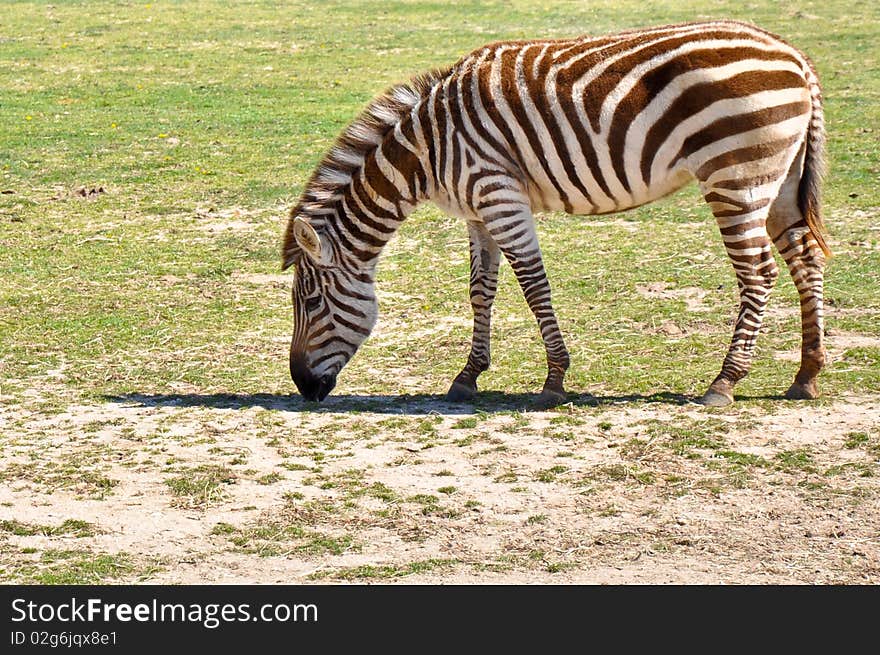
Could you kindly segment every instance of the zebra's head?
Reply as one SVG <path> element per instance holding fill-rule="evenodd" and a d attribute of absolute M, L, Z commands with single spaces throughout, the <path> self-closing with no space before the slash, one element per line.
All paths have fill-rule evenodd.
<path fill-rule="evenodd" d="M 284 268 L 293 265 L 295 269 L 292 297 L 294 313 L 294 329 L 290 347 L 290 375 L 305 400 L 322 401 L 335 386 L 338 373 L 351 358 L 370 333 L 377 320 L 378 308 L 372 276 L 350 270 L 338 261 L 331 244 L 315 230 L 309 222 L 300 217 L 292 219 L 285 250 Z"/>

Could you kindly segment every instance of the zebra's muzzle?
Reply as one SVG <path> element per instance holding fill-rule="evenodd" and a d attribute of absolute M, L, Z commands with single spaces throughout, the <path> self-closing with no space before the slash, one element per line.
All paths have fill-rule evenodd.
<path fill-rule="evenodd" d="M 299 362 L 291 361 L 290 371 L 292 379 L 303 398 L 308 401 L 322 401 L 332 390 L 336 384 L 336 375 L 331 373 L 325 374 L 319 377 L 315 376 L 306 366 L 299 365 Z"/>

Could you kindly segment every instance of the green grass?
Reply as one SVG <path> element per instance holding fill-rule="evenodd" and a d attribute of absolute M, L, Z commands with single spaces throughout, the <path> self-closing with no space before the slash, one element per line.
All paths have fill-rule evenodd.
<path fill-rule="evenodd" d="M 799 450 L 785 451 L 777 454 L 774 459 L 778 468 L 784 471 L 798 471 L 811 472 L 815 470 L 813 455 L 808 451 L 804 449 L 797 449 Z"/>
<path fill-rule="evenodd" d="M 675 422 L 647 421 L 647 433 L 657 439 L 670 448 L 678 455 L 691 456 L 698 456 L 698 451 L 719 449 L 725 444 L 724 435 L 730 429 L 730 425 L 713 418 L 708 418 L 701 420 L 687 419 Z M 631 449 L 639 444 L 630 444 Z"/>
<path fill-rule="evenodd" d="M 356 567 L 336 569 L 332 571 L 322 571 L 311 575 L 311 579 L 318 579 L 327 578 L 345 580 L 385 580 L 399 578 L 422 573 L 427 573 L 439 569 L 447 569 L 459 563 L 455 560 L 443 559 L 436 559 L 432 558 L 399 565 L 365 565 Z"/>
<path fill-rule="evenodd" d="M 848 449 L 855 449 L 861 447 L 870 442 L 870 438 L 868 434 L 863 432 L 851 432 L 846 436 L 846 440 L 844 446 Z"/>
<path fill-rule="evenodd" d="M 257 524 L 239 529 L 225 523 L 217 523 L 210 534 L 226 537 L 230 542 L 234 550 L 266 557 L 293 554 L 308 556 L 339 555 L 359 548 L 348 535 L 332 536 L 310 529 L 297 523 L 283 520 L 263 520 Z"/>
<path fill-rule="evenodd" d="M 0 533 L 4 532 L 18 536 L 32 536 L 36 535 L 51 536 L 67 535 L 79 538 L 93 536 L 101 532 L 96 526 L 86 521 L 75 519 L 67 519 L 57 526 L 51 526 L 27 523 L 13 519 L 0 521 Z"/>
<path fill-rule="evenodd" d="M 235 484 L 237 478 L 234 472 L 225 466 L 217 465 L 202 465 L 178 470 L 177 475 L 166 478 L 165 483 L 171 494 L 177 498 L 180 503 L 192 506 L 206 506 L 213 502 L 220 500 L 223 496 L 223 485 Z"/>
<path fill-rule="evenodd" d="M 535 475 L 535 480 L 541 482 L 555 482 L 559 475 L 568 471 L 568 467 L 560 465 L 557 465 L 550 468 L 538 471 Z"/>
<path fill-rule="evenodd" d="M 670 2 L 468 2 L 449 5 L 406 2 L 248 3 L 246 12 L 237 4 L 201 1 L 123 5 L 115 2 L 55 3 L 14 2 L 0 29 L 0 192 L 0 306 L 0 393 L 11 398 L 44 383 L 46 371 L 62 369 L 59 394 L 92 397 L 130 393 L 289 393 L 285 346 L 277 340 L 291 331 L 287 282 L 248 281 L 247 275 L 277 274 L 285 211 L 334 137 L 374 93 L 417 72 L 448 64 L 482 43 L 498 39 L 567 36 L 706 17 L 742 17 L 779 33 L 813 57 L 824 82 L 830 144 L 827 214 L 837 255 L 827 273 L 832 328 L 880 338 L 877 232 L 880 144 L 871 131 L 880 124 L 879 11 L 872 3 Z M 620 217 L 633 222 L 635 233 L 612 217 L 593 220 L 557 215 L 539 226 L 562 328 L 573 356 L 568 388 L 611 395 L 698 394 L 718 371 L 735 311 L 735 281 L 708 211 L 693 189 Z M 465 226 L 426 205 L 407 221 L 383 259 L 378 276 L 383 320 L 401 327 L 390 337 L 370 340 L 340 378 L 339 394 L 442 393 L 464 361 L 469 341 Z M 482 387 L 516 393 L 536 391 L 544 377 L 543 351 L 536 329 L 509 270 L 502 271 L 492 368 L 482 379 Z M 797 316 L 769 319 L 753 373 L 738 389 L 745 396 L 775 395 L 786 387 L 795 367 L 770 356 L 778 350 L 798 348 Z M 830 366 L 821 383 L 829 395 L 880 390 L 877 347 L 858 347 Z M 635 287 L 652 281 L 704 289 L 707 312 L 687 312 L 682 301 L 642 298 Z M 794 286 L 783 276 L 772 306 L 795 308 Z M 440 335 L 431 328 L 450 315 L 463 320 Z M 672 339 L 655 328 L 668 320 L 684 331 Z M 75 191 L 101 187 L 106 191 L 84 199 Z M 425 422 L 423 440 L 433 438 L 432 423 Z"/>
<path fill-rule="evenodd" d="M 35 461 L 24 463 L 12 463 L 0 470 L 0 481 L 10 484 L 14 481 L 28 482 L 41 492 L 50 494 L 56 490 L 70 490 L 82 497 L 101 499 L 112 493 L 119 481 L 104 474 L 102 470 L 96 470 L 91 467 L 103 468 L 107 465 L 102 459 L 108 455 L 102 448 L 94 451 L 82 452 L 59 461 L 45 460 L 34 456 Z"/>
<path fill-rule="evenodd" d="M 71 550 L 49 549 L 42 552 L 38 558 L 25 560 L 18 559 L 8 565 L 0 565 L 0 581 L 13 581 L 18 584 L 76 585 L 89 584 L 107 584 L 124 580 L 139 580 L 156 573 L 161 567 L 158 562 L 146 562 L 125 553 L 108 554 L 83 550 Z M 29 554 L 22 550 L 22 554 Z"/>

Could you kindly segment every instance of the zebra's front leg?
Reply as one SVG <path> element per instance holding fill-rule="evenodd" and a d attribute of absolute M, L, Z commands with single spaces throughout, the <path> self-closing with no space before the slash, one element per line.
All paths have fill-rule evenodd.
<path fill-rule="evenodd" d="M 736 225 L 728 216 L 725 221 L 718 217 L 727 250 L 736 271 L 740 297 L 740 308 L 731 345 L 723 363 L 721 371 L 699 401 L 703 405 L 720 407 L 733 403 L 733 390 L 736 383 L 746 376 L 751 366 L 756 340 L 762 324 L 764 312 L 770 293 L 779 274 L 779 270 L 772 253 L 770 240 L 766 232 L 764 218 L 756 219 L 757 226 L 749 225 L 745 220 Z"/>
<path fill-rule="evenodd" d="M 546 350 L 548 374 L 537 403 L 543 407 L 552 407 L 567 401 L 563 383 L 570 360 L 551 302 L 551 290 L 544 266 L 530 207 L 524 204 L 514 215 L 512 211 L 499 211 L 484 218 L 487 229 L 510 264 L 529 306 L 537 321 Z"/>
<path fill-rule="evenodd" d="M 473 399 L 477 392 L 477 377 L 490 366 L 490 328 L 492 307 L 497 291 L 500 250 L 483 224 L 468 221 L 470 256 L 470 300 L 474 315 L 472 343 L 467 362 L 462 370 L 455 378 L 446 396 L 448 401 L 459 402 Z"/>

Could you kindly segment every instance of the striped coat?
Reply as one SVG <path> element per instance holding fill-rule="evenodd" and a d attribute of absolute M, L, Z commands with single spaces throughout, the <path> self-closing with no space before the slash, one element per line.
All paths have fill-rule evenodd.
<path fill-rule="evenodd" d="M 793 398 L 817 397 L 816 377 L 824 362 L 822 311 L 823 265 L 828 248 L 818 207 L 825 133 L 820 90 L 815 69 L 803 54 L 777 37 L 746 23 L 722 21 L 658 27 L 599 37 L 493 43 L 472 52 L 448 70 L 433 72 L 393 88 L 373 101 L 343 133 L 316 170 L 290 216 L 283 249 L 284 267 L 295 266 L 293 335 L 290 354 L 291 375 L 306 399 L 322 399 L 334 386 L 337 374 L 372 330 L 377 314 L 374 284 L 376 262 L 385 244 L 415 205 L 427 199 L 467 222 L 471 257 L 470 296 L 475 318 L 470 356 L 448 392 L 450 401 L 473 398 L 478 375 L 489 366 L 490 319 L 501 255 L 510 263 L 537 320 L 546 347 L 548 373 L 539 401 L 547 406 L 564 401 L 563 377 L 570 361 L 554 313 L 533 217 L 536 211 L 557 210 L 586 215 L 621 211 L 656 200 L 695 179 L 717 222 L 740 285 L 741 304 L 730 347 L 719 374 L 701 400 L 717 406 L 732 402 L 734 384 L 748 372 L 767 299 L 779 271 L 770 249 L 773 242 L 785 260 L 801 295 L 803 341 L 801 366 L 787 395 Z"/>

